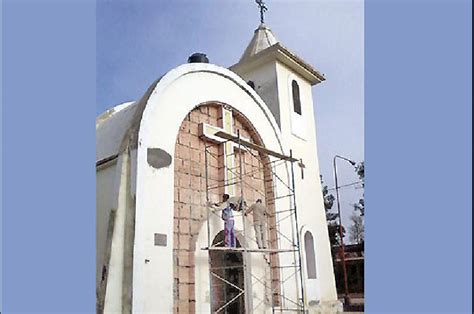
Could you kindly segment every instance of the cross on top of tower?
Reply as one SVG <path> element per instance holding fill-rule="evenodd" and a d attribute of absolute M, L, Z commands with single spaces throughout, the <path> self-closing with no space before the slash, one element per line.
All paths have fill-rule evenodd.
<path fill-rule="evenodd" d="M 255 0 L 259 8 L 260 12 L 260 19 L 261 23 L 264 23 L 264 11 L 265 13 L 268 9 L 268 8 L 263 0 Z"/>

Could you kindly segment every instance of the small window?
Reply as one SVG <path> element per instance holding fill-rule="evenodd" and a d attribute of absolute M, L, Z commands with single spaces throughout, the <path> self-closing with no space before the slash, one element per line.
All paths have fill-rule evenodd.
<path fill-rule="evenodd" d="M 305 249 L 306 255 L 306 259 L 307 273 L 308 279 L 316 279 L 316 263 L 315 258 L 314 241 L 311 232 L 307 231 L 304 236 Z"/>
<path fill-rule="evenodd" d="M 300 115 L 302 115 L 301 106 L 300 95 L 300 91 L 298 83 L 294 80 L 292 82 L 292 90 L 293 102 L 294 112 Z"/>

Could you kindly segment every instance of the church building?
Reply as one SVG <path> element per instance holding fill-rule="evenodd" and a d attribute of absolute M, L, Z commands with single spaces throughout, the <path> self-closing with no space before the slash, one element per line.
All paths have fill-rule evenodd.
<path fill-rule="evenodd" d="M 196 53 L 154 82 L 139 100 L 119 105 L 101 114 L 96 121 L 97 229 L 97 313 L 337 313 L 343 311 L 337 295 L 320 180 L 312 88 L 326 79 L 323 75 L 279 42 L 262 19 L 240 60 L 228 69 L 212 64 L 204 54 Z M 228 246 L 228 231 L 219 204 L 232 209 L 236 245 Z M 257 213 L 248 211 L 259 199 L 265 211 L 261 229 L 255 227 Z M 227 201 L 223 200 L 224 193 L 231 198 Z"/>

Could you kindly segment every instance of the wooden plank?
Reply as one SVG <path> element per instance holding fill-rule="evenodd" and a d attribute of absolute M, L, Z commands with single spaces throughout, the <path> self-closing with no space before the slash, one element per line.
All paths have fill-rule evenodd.
<path fill-rule="evenodd" d="M 242 252 L 247 251 L 245 252 L 260 253 L 279 253 L 292 252 L 296 252 L 296 250 L 294 249 L 245 249 L 241 247 L 236 248 L 226 247 L 206 247 L 201 249 L 202 250 L 217 251 L 229 251 Z"/>
<path fill-rule="evenodd" d="M 118 158 L 118 154 L 115 154 L 100 160 L 96 162 L 96 167 L 100 167 L 101 166 Z"/>
<path fill-rule="evenodd" d="M 268 149 L 264 147 L 250 142 L 242 139 L 240 139 L 240 145 L 245 146 L 258 151 L 264 154 L 267 154 L 276 157 L 280 159 L 295 162 L 300 160 L 279 153 Z M 224 132 L 221 131 L 216 133 L 214 135 L 227 140 L 233 141 L 233 142 L 238 144 L 239 142 L 239 138 L 235 136 L 233 136 Z"/>

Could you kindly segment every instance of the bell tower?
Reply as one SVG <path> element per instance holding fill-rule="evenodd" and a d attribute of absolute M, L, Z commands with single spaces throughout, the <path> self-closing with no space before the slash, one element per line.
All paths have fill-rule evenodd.
<path fill-rule="evenodd" d="M 263 21 L 263 13 L 266 9 L 262 2 L 257 1 L 261 10 L 261 22 L 255 31 L 251 40 L 239 61 L 229 68 L 247 82 L 265 102 L 273 115 L 280 129 L 285 149 L 292 150 L 293 156 L 299 160 L 295 180 L 295 190 L 298 221 L 302 221 L 303 227 L 298 231 L 301 239 L 312 239 L 304 246 L 305 266 L 304 285 L 307 297 L 305 301 L 308 307 L 327 313 L 336 312 L 341 306 L 337 299 L 330 245 L 320 183 L 320 174 L 317 150 L 316 131 L 312 87 L 325 81 L 325 77 L 317 70 L 279 42 L 273 32 Z M 308 265 L 314 265 L 310 270 Z"/>
<path fill-rule="evenodd" d="M 239 75 L 253 87 L 266 103 L 270 109 L 283 133 L 291 134 L 304 140 L 308 140 L 309 132 L 314 132 L 314 126 L 312 92 L 311 87 L 324 81 L 325 77 L 302 59 L 281 44 L 271 30 L 262 22 L 255 31 L 253 36 L 238 63 L 229 68 Z"/>

